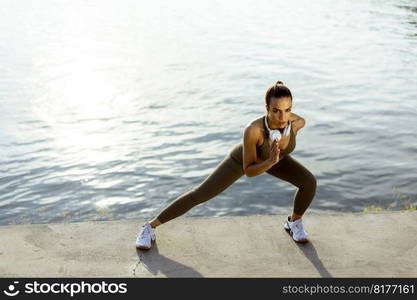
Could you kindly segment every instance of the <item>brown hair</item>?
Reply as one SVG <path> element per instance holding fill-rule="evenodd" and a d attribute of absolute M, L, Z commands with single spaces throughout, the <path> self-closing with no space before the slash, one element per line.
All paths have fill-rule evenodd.
<path fill-rule="evenodd" d="M 290 90 L 286 87 L 282 81 L 277 81 L 276 83 L 268 88 L 266 93 L 265 96 L 265 102 L 268 108 L 272 97 L 273 98 L 290 97 L 292 101 L 292 95 Z"/>

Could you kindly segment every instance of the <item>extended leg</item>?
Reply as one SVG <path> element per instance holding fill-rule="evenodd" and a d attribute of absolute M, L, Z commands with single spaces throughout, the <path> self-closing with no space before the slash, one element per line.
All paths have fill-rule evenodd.
<path fill-rule="evenodd" d="M 242 166 L 237 163 L 228 155 L 216 167 L 214 171 L 198 186 L 187 192 L 181 195 L 164 208 L 156 218 L 151 222 L 153 222 L 152 226 L 162 224 L 183 214 L 193 207 L 214 197 L 223 191 L 232 184 L 244 174 Z"/>

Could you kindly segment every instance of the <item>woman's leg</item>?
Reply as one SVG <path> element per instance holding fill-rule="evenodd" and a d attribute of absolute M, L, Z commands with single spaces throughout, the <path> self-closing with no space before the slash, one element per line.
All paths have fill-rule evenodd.
<path fill-rule="evenodd" d="M 160 212 L 158 216 L 151 221 L 151 226 L 155 227 L 179 216 L 185 213 L 193 207 L 214 197 L 223 191 L 232 184 L 244 174 L 242 166 L 232 159 L 229 154 L 217 165 L 215 169 L 200 185 L 181 195 L 173 201 Z"/>
<path fill-rule="evenodd" d="M 313 199 L 316 191 L 317 182 L 315 176 L 307 169 L 296 160 L 289 155 L 286 155 L 275 165 L 266 172 L 271 175 L 272 175 L 288 182 L 298 187 L 294 197 L 294 205 L 292 219 L 293 220 L 300 218 L 304 213 L 309 206 Z"/>

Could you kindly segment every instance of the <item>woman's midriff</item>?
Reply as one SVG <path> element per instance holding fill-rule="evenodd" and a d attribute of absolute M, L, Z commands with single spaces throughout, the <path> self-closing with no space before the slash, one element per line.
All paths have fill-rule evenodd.
<path fill-rule="evenodd" d="M 260 146 L 256 146 L 257 158 L 256 164 L 257 163 L 258 163 L 265 160 L 269 158 L 270 154 L 269 144 L 267 139 L 268 138 L 264 137 L 264 141 L 262 145 Z M 241 165 L 243 165 L 243 145 L 244 144 L 240 143 L 234 146 L 230 153 L 231 158 Z M 290 135 L 290 139 L 286 148 L 282 149 L 280 153 L 280 159 L 294 150 L 296 145 L 296 140 L 292 130 L 291 129 Z"/>

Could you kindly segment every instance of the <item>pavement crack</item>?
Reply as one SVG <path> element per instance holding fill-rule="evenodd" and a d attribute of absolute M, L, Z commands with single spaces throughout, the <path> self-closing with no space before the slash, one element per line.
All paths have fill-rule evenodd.
<path fill-rule="evenodd" d="M 136 271 L 138 267 L 142 262 L 142 254 L 139 254 L 139 259 L 137 263 L 135 265 L 132 271 L 133 272 L 133 276 L 136 277 Z"/>

